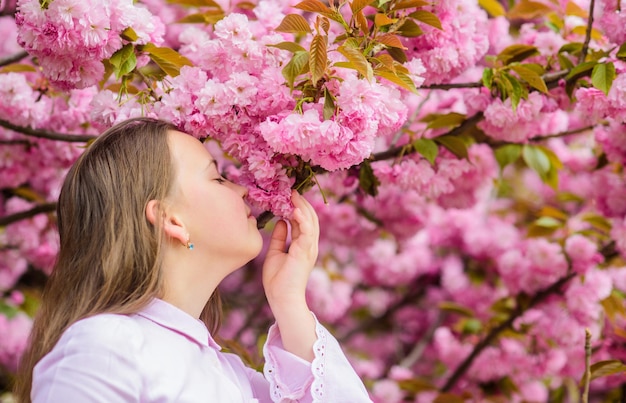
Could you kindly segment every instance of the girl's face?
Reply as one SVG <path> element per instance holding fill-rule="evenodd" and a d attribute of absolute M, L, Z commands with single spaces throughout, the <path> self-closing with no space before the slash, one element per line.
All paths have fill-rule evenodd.
<path fill-rule="evenodd" d="M 200 254 L 210 259 L 212 263 L 234 265 L 236 269 L 257 256 L 262 247 L 262 238 L 256 226 L 256 221 L 244 199 L 247 194 L 247 189 L 222 178 L 214 159 L 201 142 L 189 135 L 176 131 L 170 131 L 168 139 L 175 171 L 174 185 L 171 194 L 168 198 L 190 236 L 190 240 L 194 245 L 194 250 L 189 253 Z"/>

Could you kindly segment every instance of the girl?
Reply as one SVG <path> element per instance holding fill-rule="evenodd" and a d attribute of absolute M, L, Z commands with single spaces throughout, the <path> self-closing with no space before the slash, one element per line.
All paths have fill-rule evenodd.
<path fill-rule="evenodd" d="M 370 402 L 367 392 L 334 339 L 309 311 L 305 299 L 305 286 L 316 260 L 319 229 L 316 213 L 305 199 L 293 192 L 292 243 L 286 248 L 287 224 L 279 221 L 273 232 L 263 269 L 263 288 L 277 323 L 271 327 L 264 349 L 265 361 L 264 375 L 245 367 L 239 357 L 224 353 L 212 338 L 220 324 L 220 308 L 217 287 L 223 278 L 259 254 L 263 241 L 245 200 L 247 190 L 221 177 L 214 159 L 197 139 L 180 132 L 166 122 L 142 118 L 121 123 L 101 135 L 72 166 L 62 187 L 57 210 L 61 253 L 46 288 L 21 368 L 16 393 L 19 402 L 263 402 Z"/>

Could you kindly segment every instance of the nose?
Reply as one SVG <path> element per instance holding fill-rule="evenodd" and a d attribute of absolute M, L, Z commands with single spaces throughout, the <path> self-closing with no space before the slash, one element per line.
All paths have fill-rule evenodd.
<path fill-rule="evenodd" d="M 230 182 L 232 187 L 233 187 L 233 190 L 240 194 L 242 198 L 245 198 L 248 194 L 248 188 L 246 187 L 233 182 Z"/>

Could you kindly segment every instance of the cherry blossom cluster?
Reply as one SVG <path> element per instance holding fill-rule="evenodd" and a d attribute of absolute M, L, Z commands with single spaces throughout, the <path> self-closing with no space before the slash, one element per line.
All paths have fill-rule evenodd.
<path fill-rule="evenodd" d="M 317 210 L 321 224 L 320 257 L 306 290 L 310 308 L 333 330 L 377 402 L 431 402 L 443 392 L 471 395 L 474 400 L 544 401 L 577 385 L 585 368 L 585 328 L 592 333 L 593 361 L 626 359 L 624 350 L 626 259 L 626 68 L 622 46 L 626 39 L 625 18 L 617 0 L 595 1 L 593 33 L 585 46 L 590 0 L 534 3 L 546 13 L 531 11 L 519 0 L 503 11 L 474 0 L 448 0 L 426 4 L 397 1 L 372 3 L 363 9 L 366 23 L 380 35 L 403 31 L 398 21 L 415 14 L 420 28 L 386 48 L 378 43 L 363 54 L 376 70 L 406 71 L 404 85 L 374 75 L 368 79 L 337 47 L 347 28 L 333 19 L 326 30 L 315 12 L 293 7 L 299 2 L 275 0 L 207 4 L 156 0 L 129 1 L 18 0 L 18 13 L 0 17 L 0 63 L 26 49 L 29 56 L 0 67 L 0 217 L 10 217 L 56 200 L 65 171 L 83 150 L 84 144 L 25 135 L 28 130 L 46 134 L 96 135 L 117 122 L 140 115 L 163 118 L 222 152 L 224 174 L 248 187 L 250 200 L 258 210 L 289 217 L 291 187 L 317 185 L 305 194 Z M 34 273 L 49 274 L 58 248 L 52 209 L 0 227 L 0 368 L 13 373 L 29 332 L 34 295 L 28 287 Z M 256 343 L 273 319 L 262 298 L 259 260 L 223 281 L 228 316 L 221 335 L 249 351 L 252 364 L 259 365 Z M 296 41 L 302 49 L 310 49 L 312 36 L 275 30 L 288 13 L 306 18 L 311 31 L 327 35 L 328 70 L 313 92 L 295 84 L 310 77 L 306 68 L 290 86 L 283 72 L 295 53 L 280 43 Z M 158 70 L 141 48 L 148 43 L 175 50 L 187 61 L 174 73 L 155 79 L 150 73 Z M 137 57 L 137 67 L 121 80 L 113 75 L 103 82 L 107 60 L 128 44 Z M 594 379 L 590 388 L 599 400 L 625 381 L 623 373 Z M 211 24 L 176 22 L 190 16 L 214 16 L 220 11 L 225 17 Z M 406 8 L 385 23 L 377 3 Z M 508 324 L 471 360 L 478 345 L 502 323 Z M 568 75 L 585 58 L 599 66 Z M 340 10 L 347 25 L 353 20 L 350 6 Z M 397 55 L 393 63 L 381 56 Z M 520 59 L 506 65 L 507 56 Z"/>

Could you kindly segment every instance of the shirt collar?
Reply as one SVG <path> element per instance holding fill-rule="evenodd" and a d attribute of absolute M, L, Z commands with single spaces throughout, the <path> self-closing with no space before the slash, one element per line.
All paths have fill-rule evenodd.
<path fill-rule="evenodd" d="M 221 351 L 221 347 L 214 340 L 203 322 L 173 305 L 160 299 L 155 298 L 141 311 L 137 314 L 157 324 L 180 334 L 203 346 L 210 347 Z"/>

